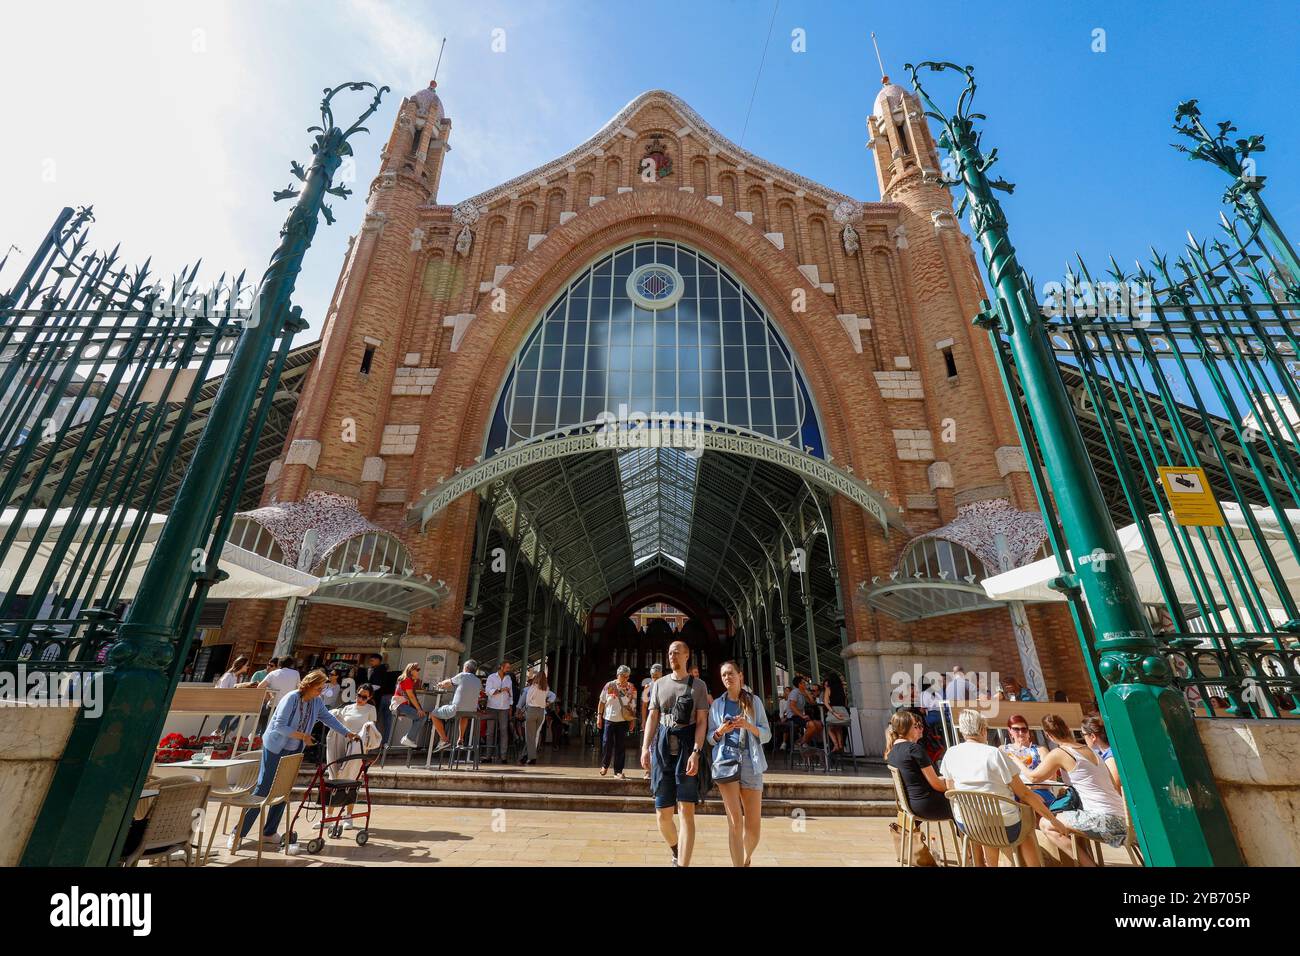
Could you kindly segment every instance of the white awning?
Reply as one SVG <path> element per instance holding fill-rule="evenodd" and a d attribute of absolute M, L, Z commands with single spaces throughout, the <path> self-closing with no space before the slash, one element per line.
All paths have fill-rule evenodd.
<path fill-rule="evenodd" d="M 1210 586 L 1212 603 L 1219 607 L 1248 607 L 1254 600 L 1241 593 L 1230 571 L 1233 565 L 1219 540 L 1218 529 L 1204 528 L 1205 543 L 1195 529 L 1187 529 L 1187 542 L 1182 545 L 1189 564 L 1201 569 Z M 988 578 L 981 582 L 988 596 L 999 601 L 1045 602 L 1066 600 L 1064 594 L 1046 586 L 1062 573 L 1055 555 Z M 1282 604 L 1264 567 L 1264 556 L 1252 537 L 1239 505 L 1223 502 L 1222 507 L 1227 524 L 1226 531 L 1236 539 L 1240 552 L 1267 608 L 1278 609 Z M 1151 559 L 1136 523 L 1117 530 L 1120 544 L 1136 582 L 1140 598 L 1147 605 L 1165 604 Z M 1300 595 L 1300 566 L 1272 509 L 1255 508 L 1252 515 L 1291 595 Z M 1195 605 L 1197 596 L 1190 583 L 1171 532 L 1160 514 L 1149 516 L 1156 543 L 1169 574 L 1178 603 Z M 1285 512 L 1287 520 L 1300 537 L 1300 510 L 1290 509 Z M 1211 569 L 1218 564 L 1231 591 L 1225 595 Z M 1079 574 L 1090 573 L 1086 564 L 1076 569 Z"/>
<path fill-rule="evenodd" d="M 55 577 L 70 586 L 82 570 L 77 561 L 91 560 L 97 566 L 106 549 L 110 551 L 104 567 L 114 569 L 133 528 L 143 521 L 142 541 L 119 592 L 122 599 L 133 599 L 167 515 L 154 513 L 146 516 L 135 510 L 90 509 L 82 515 Z M 282 598 L 312 594 L 320 584 L 319 578 L 227 543 L 219 560 L 219 568 L 229 576 L 209 590 L 209 599 Z M 47 568 L 56 545 L 71 519 L 72 509 L 45 510 L 35 508 L 24 515 L 16 539 L 0 563 L 0 577 L 6 589 L 31 594 Z M 17 509 L 5 509 L 0 515 L 0 536 L 6 535 L 17 517 Z M 100 597 L 110 583 L 107 579 L 95 582 L 94 591 L 87 588 L 81 591 L 91 599 Z M 35 545 L 35 553 L 20 582 L 14 582 L 38 535 L 42 543 Z M 50 521 L 43 533 L 40 528 L 48 516 Z M 90 542 L 82 556 L 82 543 Z"/>

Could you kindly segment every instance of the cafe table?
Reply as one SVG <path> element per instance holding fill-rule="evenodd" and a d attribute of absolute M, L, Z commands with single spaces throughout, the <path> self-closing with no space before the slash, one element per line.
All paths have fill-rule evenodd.
<path fill-rule="evenodd" d="M 233 768 L 259 762 L 259 757 L 235 757 L 233 758 L 209 759 L 200 761 L 188 760 L 170 763 L 154 764 L 151 772 L 156 776 L 164 776 L 176 773 L 199 774 L 206 782 L 213 783 L 213 776 L 219 772 L 223 775 L 215 782 L 222 786 L 227 784 L 226 773 Z"/>

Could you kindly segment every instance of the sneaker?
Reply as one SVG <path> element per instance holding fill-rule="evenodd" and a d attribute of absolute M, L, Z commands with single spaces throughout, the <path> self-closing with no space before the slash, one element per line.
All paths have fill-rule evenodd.
<path fill-rule="evenodd" d="M 226 844 L 227 851 L 231 852 L 235 852 L 239 847 L 242 842 L 242 840 L 238 833 L 231 833 L 227 839 Z"/>
<path fill-rule="evenodd" d="M 305 853 L 306 851 L 305 847 L 298 843 L 294 843 L 289 845 L 286 851 L 288 855 L 296 856 Z"/>
<path fill-rule="evenodd" d="M 342 822 L 342 828 L 345 830 L 350 830 L 355 829 L 355 825 L 350 817 L 345 817 Z"/>
<path fill-rule="evenodd" d="M 278 847 L 283 843 L 283 838 L 281 834 L 277 833 L 272 835 L 265 835 L 262 837 L 264 846 L 274 847 Z"/>
<path fill-rule="evenodd" d="M 418 747 L 418 743 L 410 738 L 409 736 L 403 736 L 399 741 L 399 745 L 413 749 Z"/>
<path fill-rule="evenodd" d="M 444 740 L 437 745 L 434 749 L 433 753 L 438 753 L 446 750 L 450 748 L 450 741 Z"/>

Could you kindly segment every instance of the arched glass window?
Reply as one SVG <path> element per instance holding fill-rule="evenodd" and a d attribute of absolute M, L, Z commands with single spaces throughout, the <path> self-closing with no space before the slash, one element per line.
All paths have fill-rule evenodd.
<path fill-rule="evenodd" d="M 790 350 L 755 297 L 729 271 L 704 254 L 677 243 L 644 239 L 602 256 L 578 274 L 548 308 L 519 351 L 508 374 L 489 436 L 488 453 L 544 436 L 556 430 L 599 420 L 604 416 L 681 414 L 787 441 L 823 454 L 821 435 L 804 382 Z"/>

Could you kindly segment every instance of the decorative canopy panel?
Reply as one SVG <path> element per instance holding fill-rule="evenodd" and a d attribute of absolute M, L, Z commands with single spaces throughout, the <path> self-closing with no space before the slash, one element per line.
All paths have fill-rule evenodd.
<path fill-rule="evenodd" d="M 302 502 L 279 503 L 241 513 L 239 517 L 259 524 L 269 532 L 282 549 L 286 563 L 297 565 L 307 531 L 315 531 L 316 537 L 312 553 L 314 562 L 323 559 L 342 543 L 352 537 L 369 533 L 386 533 L 359 513 L 356 498 L 320 491 L 309 491 Z"/>
<path fill-rule="evenodd" d="M 309 598 L 311 603 L 340 605 L 378 611 L 406 620 L 412 611 L 440 603 L 449 594 L 445 583 L 415 573 L 407 550 L 397 537 L 371 523 L 357 511 L 357 500 L 346 496 L 311 490 L 302 502 L 276 504 L 237 515 L 231 531 L 231 541 L 260 555 L 273 558 L 289 566 L 308 564 L 321 581 Z M 309 533 L 315 536 L 308 556 L 302 553 Z"/>
<path fill-rule="evenodd" d="M 904 622 L 968 611 L 1001 607 L 1002 603 L 989 599 L 980 582 L 1003 567 L 1017 567 L 1041 557 L 1046 540 L 1046 530 L 1040 514 L 1017 511 L 1004 499 L 992 499 L 961 506 L 953 522 L 916 537 L 905 546 L 894 570 L 886 580 L 878 576 L 860 586 L 870 606 Z"/>
<path fill-rule="evenodd" d="M 1037 558 L 1047 539 L 1047 531 L 1041 515 L 1036 512 L 1026 512 L 1013 508 L 1006 499 L 996 498 L 959 506 L 957 517 L 946 525 L 924 534 L 920 538 L 942 538 L 971 552 L 983 563 L 990 573 L 996 573 L 1003 567 L 997 537 L 1004 536 L 1008 569 L 1020 566 Z"/>

